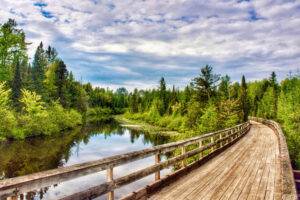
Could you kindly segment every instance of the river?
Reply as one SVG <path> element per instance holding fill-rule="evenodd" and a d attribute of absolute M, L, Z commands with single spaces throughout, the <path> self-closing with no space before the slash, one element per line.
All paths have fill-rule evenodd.
<path fill-rule="evenodd" d="M 47 138 L 33 138 L 22 141 L 13 141 L 0 144 L 0 179 L 4 179 L 56 168 L 95 160 L 114 155 L 142 149 L 153 146 L 170 142 L 170 138 L 167 136 L 150 134 L 140 131 L 129 129 L 121 126 L 116 122 L 108 124 L 105 124 L 96 128 L 81 128 L 51 137 Z M 37 192 L 28 192 L 25 199 L 56 199 L 100 184 L 105 182 L 105 171 L 100 172 L 88 175 L 45 188 Z M 114 168 L 114 178 L 122 176 L 141 168 L 154 164 L 154 157 L 150 157 L 138 161 Z M 115 191 L 116 199 L 142 187 L 154 180 L 154 175 L 150 175 L 134 183 L 130 184 Z M 173 168 L 169 168 L 162 171 L 162 175 L 170 172 Z M 100 197 L 97 199 L 105 199 L 105 197 Z"/>

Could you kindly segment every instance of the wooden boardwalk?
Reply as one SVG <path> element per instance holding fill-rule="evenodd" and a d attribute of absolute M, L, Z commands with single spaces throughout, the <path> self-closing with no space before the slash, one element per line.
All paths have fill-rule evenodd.
<path fill-rule="evenodd" d="M 213 159 L 209 161 L 197 169 L 191 172 L 177 181 L 165 187 L 150 197 L 151 200 L 168 200 L 173 199 L 180 200 L 227 199 L 282 199 L 281 188 L 281 167 L 279 161 L 279 156 L 278 139 L 273 130 L 266 126 L 261 124 L 253 124 L 249 132 L 240 141 L 229 148 Z"/>

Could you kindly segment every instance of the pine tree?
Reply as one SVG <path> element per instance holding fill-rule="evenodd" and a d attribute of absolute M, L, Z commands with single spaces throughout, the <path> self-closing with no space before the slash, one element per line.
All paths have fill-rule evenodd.
<path fill-rule="evenodd" d="M 20 67 L 21 69 L 20 64 L 18 60 L 16 65 L 14 74 L 12 84 L 12 98 L 13 102 L 16 107 L 19 107 L 19 100 L 21 96 L 22 81 L 21 76 Z"/>
<path fill-rule="evenodd" d="M 247 94 L 247 86 L 245 78 L 245 77 L 243 74 L 242 78 L 240 90 L 240 94 L 239 98 L 242 112 L 242 115 L 243 121 L 247 121 L 249 112 L 249 106 Z"/>
<path fill-rule="evenodd" d="M 43 82 L 45 79 L 45 71 L 47 63 L 46 56 L 45 58 L 45 53 L 43 47 L 43 43 L 41 42 L 37 49 L 35 53 L 32 67 L 33 85 L 34 89 L 38 94 L 43 95 L 45 91 L 44 85 Z"/>
<path fill-rule="evenodd" d="M 163 76 L 160 80 L 159 93 L 159 97 L 162 102 L 162 108 L 160 110 L 161 113 L 159 114 L 163 115 L 165 114 L 168 108 L 168 103 L 167 94 L 166 83 L 164 78 Z"/>
<path fill-rule="evenodd" d="M 221 99 L 229 99 L 229 91 L 230 81 L 230 77 L 227 75 L 223 77 L 221 77 L 221 81 L 218 89 L 219 95 Z"/>
<path fill-rule="evenodd" d="M 134 91 L 132 95 L 131 94 L 130 105 L 130 109 L 131 113 L 137 113 L 138 111 L 138 102 L 139 104 L 138 99 L 138 90 L 136 89 L 134 89 Z"/>
<path fill-rule="evenodd" d="M 277 113 L 278 103 L 278 99 L 280 91 L 279 85 L 277 81 L 277 77 L 275 72 L 273 71 L 271 74 L 270 79 L 269 77 L 270 86 L 274 88 L 273 89 L 274 94 L 273 94 L 275 98 L 274 99 L 274 105 L 275 113 Z"/>
<path fill-rule="evenodd" d="M 67 68 L 65 64 L 61 59 L 60 61 L 59 59 L 57 68 L 55 72 L 56 77 L 57 95 L 62 106 L 66 107 L 67 106 L 66 97 L 66 86 L 67 82 L 68 74 Z"/>
<path fill-rule="evenodd" d="M 206 103 L 215 95 L 215 91 L 217 86 L 217 82 L 219 81 L 220 77 L 219 75 L 213 74 L 213 69 L 211 66 L 207 65 L 201 69 L 201 72 L 199 76 L 193 79 L 193 80 L 192 84 L 196 92 L 196 97 L 198 101 Z"/>
<path fill-rule="evenodd" d="M 50 63 L 54 62 L 54 61 L 57 57 L 58 53 L 57 53 L 56 49 L 50 46 L 48 46 L 47 50 L 45 52 L 48 63 Z"/>

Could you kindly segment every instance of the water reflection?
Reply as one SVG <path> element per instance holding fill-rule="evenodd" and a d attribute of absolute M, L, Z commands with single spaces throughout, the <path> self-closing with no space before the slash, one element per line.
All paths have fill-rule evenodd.
<path fill-rule="evenodd" d="M 170 138 L 166 136 L 144 133 L 140 131 L 127 129 L 114 122 L 115 123 L 105 124 L 98 127 L 91 128 L 77 129 L 55 137 L 43 138 L 34 138 L 24 141 L 13 141 L 4 143 L 0 145 L 0 179 L 9 178 L 24 175 L 55 168 L 62 166 L 66 166 L 84 162 L 94 160 L 113 155 L 127 152 L 165 143 L 170 142 Z M 57 197 L 69 194 L 78 190 L 82 190 L 95 185 L 99 184 L 105 180 L 104 172 L 93 174 L 43 189 L 37 193 L 28 193 L 26 199 L 56 199 Z M 145 167 L 154 163 L 154 158 L 146 158 L 133 164 L 129 164 L 116 168 L 116 176 L 122 176 L 131 171 Z M 120 190 L 119 195 L 137 188 L 153 179 L 147 177 L 145 181 L 141 180 L 141 184 L 136 184 L 124 190 Z M 80 186 L 77 185 L 80 181 Z"/>

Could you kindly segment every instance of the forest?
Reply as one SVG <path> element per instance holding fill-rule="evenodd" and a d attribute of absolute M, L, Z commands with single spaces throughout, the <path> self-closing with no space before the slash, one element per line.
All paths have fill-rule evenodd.
<path fill-rule="evenodd" d="M 300 167 L 300 109 L 300 76 L 291 74 L 279 82 L 274 71 L 268 77 L 262 80 L 247 82 L 243 75 L 240 82 L 231 81 L 228 75 L 223 76 L 215 72 L 212 66 L 208 65 L 203 66 L 200 71 L 184 89 L 168 85 L 163 76 L 159 79 L 157 88 L 144 90 L 136 89 L 130 92 L 124 88 L 120 88 L 115 91 L 99 87 L 93 87 L 91 83 L 82 83 L 74 78 L 72 73 L 58 54 L 56 49 L 52 46 L 44 47 L 42 41 L 36 50 L 31 62 L 27 53 L 28 47 L 33 48 L 26 40 L 24 31 L 18 28 L 17 23 L 11 19 L 0 26 L 0 118 L 0 139 L 23 139 L 27 137 L 58 134 L 67 129 L 72 129 L 78 126 L 96 124 L 112 120 L 114 115 L 121 114 L 127 119 L 146 122 L 153 125 L 179 132 L 181 138 L 189 137 L 232 126 L 247 120 L 248 116 L 256 116 L 276 120 L 281 124 L 286 136 L 293 165 L 298 168 Z"/>

